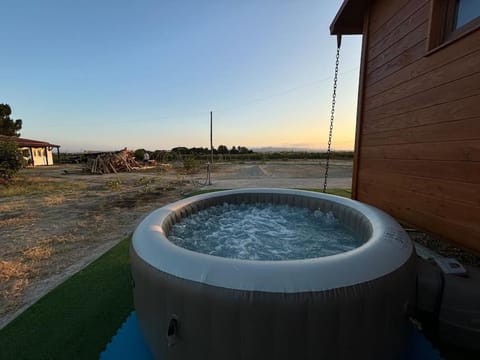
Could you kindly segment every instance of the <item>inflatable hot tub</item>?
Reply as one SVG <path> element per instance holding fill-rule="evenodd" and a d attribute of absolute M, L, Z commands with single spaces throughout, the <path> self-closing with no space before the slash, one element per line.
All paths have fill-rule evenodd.
<path fill-rule="evenodd" d="M 408 311 L 414 300 L 415 282 L 414 250 L 408 236 L 392 218 L 375 208 L 349 199 L 306 191 L 278 189 L 243 189 L 205 194 L 185 199 L 158 209 L 147 216 L 134 232 L 131 250 L 131 262 L 134 287 L 134 301 L 140 326 L 148 346 L 157 359 L 222 359 L 276 359 L 395 359 L 401 356 L 409 332 Z M 269 261 L 244 260 L 207 255 L 182 248 L 169 241 L 168 235 L 173 224 L 203 209 L 225 203 L 229 204 L 252 203 L 279 204 L 329 212 L 361 238 L 362 245 L 352 250 L 331 256 L 297 260 Z"/>

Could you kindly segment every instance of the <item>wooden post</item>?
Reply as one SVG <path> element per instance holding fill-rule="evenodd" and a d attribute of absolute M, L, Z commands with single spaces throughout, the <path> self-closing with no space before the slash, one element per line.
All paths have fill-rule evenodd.
<path fill-rule="evenodd" d="M 33 166 L 35 166 L 34 156 L 33 152 L 32 147 L 29 147 L 30 154 L 32 165 Z"/>

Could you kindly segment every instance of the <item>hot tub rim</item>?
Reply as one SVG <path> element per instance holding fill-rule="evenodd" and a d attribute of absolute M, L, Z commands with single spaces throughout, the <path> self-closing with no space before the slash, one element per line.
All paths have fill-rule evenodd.
<path fill-rule="evenodd" d="M 171 203 L 152 212 L 142 221 L 133 234 L 132 245 L 139 257 L 154 268 L 181 278 L 220 287 L 242 290 L 274 292 L 289 292 L 320 291 L 348 286 L 376 279 L 396 270 L 409 260 L 415 254 L 409 237 L 396 221 L 384 212 L 369 205 L 337 196 L 302 190 L 267 188 L 248 188 L 207 193 L 194 196 Z M 332 202 L 336 206 L 351 208 L 357 211 L 367 219 L 371 227 L 371 236 L 364 244 L 350 251 L 325 257 L 275 261 L 226 258 L 199 253 L 176 245 L 167 238 L 164 226 L 169 217 L 182 209 L 195 203 L 218 197 L 244 194 L 275 194 L 312 197 L 322 201 Z"/>

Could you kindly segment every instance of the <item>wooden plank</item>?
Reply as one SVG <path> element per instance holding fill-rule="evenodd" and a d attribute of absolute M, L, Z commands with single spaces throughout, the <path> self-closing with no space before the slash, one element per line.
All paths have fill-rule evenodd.
<path fill-rule="evenodd" d="M 464 183 L 439 179 L 435 179 L 420 177 L 413 174 L 394 174 L 381 171 L 365 171 L 360 168 L 359 175 L 362 185 L 375 188 L 381 185 L 390 188 L 398 188 L 408 190 L 412 192 L 426 195 L 434 198 L 439 197 L 446 201 L 456 201 L 461 202 L 475 206 L 480 206 L 480 193 L 478 184 Z"/>
<path fill-rule="evenodd" d="M 362 156 L 361 160 L 362 164 L 362 171 L 384 172 L 388 173 L 409 175 L 414 174 L 417 176 L 434 179 L 439 179 L 451 181 L 456 181 L 464 183 L 480 184 L 480 163 L 467 161 L 434 161 L 430 160 L 378 159 L 366 158 Z"/>
<path fill-rule="evenodd" d="M 470 249 L 476 251 L 480 251 L 480 230 L 476 221 L 471 222 L 457 221 L 457 216 L 454 220 L 450 215 L 456 213 L 453 211 L 447 213 L 447 216 L 440 216 L 435 213 L 428 210 L 424 205 L 427 198 L 411 193 L 391 189 L 391 191 L 385 191 L 362 187 L 359 190 L 359 200 L 367 203 L 382 209 L 400 221 L 411 225 L 419 229 L 432 233 Z M 463 207 L 460 214 L 476 213 L 480 213 L 478 207 Z M 448 207 L 452 202 L 442 203 L 436 206 Z M 391 201 L 395 198 L 395 202 Z"/>
<path fill-rule="evenodd" d="M 480 206 L 457 201 L 443 198 L 441 193 L 434 196 L 430 196 L 417 192 L 395 186 L 394 187 L 388 186 L 382 183 L 373 184 L 369 184 L 361 182 L 360 187 L 360 191 L 368 193 L 372 199 L 376 196 L 387 199 L 395 199 L 394 203 L 401 209 L 405 209 L 413 207 L 420 211 L 434 215 L 444 219 L 458 224 L 464 227 L 474 229 L 480 233 Z"/>
<path fill-rule="evenodd" d="M 411 127 L 429 126 L 437 124 L 440 126 L 444 123 L 453 121 L 471 119 L 480 117 L 479 111 L 480 95 L 476 95 L 467 97 L 413 111 L 408 111 L 401 114 L 388 116 L 381 119 L 365 119 L 362 125 L 362 137 L 367 134 L 385 131 L 395 131 L 401 129 L 407 129 Z M 461 134 L 458 128 L 453 134 Z M 473 131 L 477 127 L 471 127 Z M 419 134 L 423 134 L 420 130 Z"/>
<path fill-rule="evenodd" d="M 411 64 L 367 87 L 365 96 L 368 98 L 384 92 L 403 83 L 417 78 L 422 75 L 430 72 L 447 64 L 451 64 L 455 66 L 454 62 L 459 59 L 479 50 L 480 48 L 480 32 L 469 35 L 459 40 L 431 56 L 423 57 L 418 61 Z"/>
<path fill-rule="evenodd" d="M 365 83 L 366 69 L 368 58 L 367 51 L 369 42 L 369 38 L 370 12 L 368 9 L 365 15 L 364 22 L 362 49 L 362 54 L 360 67 L 359 86 L 359 92 L 358 97 L 355 139 L 355 147 L 353 163 L 352 180 L 352 199 L 356 198 L 357 179 L 358 171 L 360 167 L 361 157 L 360 155 L 362 140 L 361 132 L 363 120 L 363 109 L 364 97 Z"/>
<path fill-rule="evenodd" d="M 406 97 L 411 96 L 442 85 L 478 72 L 480 68 L 480 48 L 479 50 L 457 60 L 455 63 L 451 63 L 424 74 L 411 81 L 403 83 L 381 93 L 366 99 L 365 105 L 365 109 L 368 110 L 400 100 Z"/>
<path fill-rule="evenodd" d="M 426 143 L 397 144 L 395 145 L 390 144 L 373 146 L 362 146 L 362 158 L 369 159 L 387 159 L 418 160 L 431 160 L 454 161 L 465 161 L 480 162 L 480 139 L 476 140 L 468 141 L 461 140 L 457 141 Z"/>
<path fill-rule="evenodd" d="M 409 49 L 414 45 L 426 40 L 426 37 L 428 24 L 427 21 L 423 21 L 418 27 L 414 29 L 405 36 L 396 42 L 392 44 L 381 52 L 375 57 L 369 59 L 367 70 L 367 73 L 371 73 L 394 59 L 398 57 Z"/>
<path fill-rule="evenodd" d="M 381 119 L 425 108 L 432 106 L 450 102 L 470 96 L 480 94 L 480 72 L 476 73 L 442 85 L 404 98 L 392 103 L 381 106 L 374 109 L 365 111 L 365 117 L 370 121 L 377 121 Z"/>
<path fill-rule="evenodd" d="M 388 23 L 381 30 L 372 35 L 372 45 L 369 47 L 368 52 L 369 58 L 373 58 L 392 46 L 393 46 L 408 34 L 423 23 L 427 22 L 429 13 L 429 7 L 426 3 L 410 2 L 409 5 L 404 7 L 396 14 L 395 19 L 399 24 L 395 27 L 395 23 Z"/>
<path fill-rule="evenodd" d="M 455 121 L 422 125 L 418 126 L 414 125 L 396 129 L 376 132 L 364 133 L 362 137 L 362 142 L 363 146 L 374 146 L 392 144 L 390 145 L 399 144 L 426 143 L 465 140 L 480 139 L 480 116 L 472 118 Z M 402 126 L 402 124 L 397 125 Z"/>
<path fill-rule="evenodd" d="M 417 61 L 423 57 L 425 53 L 426 40 L 425 39 L 416 44 L 412 44 L 412 47 L 409 48 L 401 54 L 373 71 L 369 72 L 367 70 L 366 85 L 370 86 L 384 78 L 396 72 Z"/>
<path fill-rule="evenodd" d="M 374 34 L 383 30 L 387 25 L 385 24 L 392 24 L 391 27 L 397 26 L 396 19 L 397 15 L 400 10 L 408 6 L 413 0 L 390 0 L 388 1 L 377 1 L 370 5 L 371 17 L 370 34 Z"/>

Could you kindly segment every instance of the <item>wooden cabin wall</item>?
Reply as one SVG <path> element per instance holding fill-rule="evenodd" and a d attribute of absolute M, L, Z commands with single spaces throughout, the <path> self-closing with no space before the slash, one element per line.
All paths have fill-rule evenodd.
<path fill-rule="evenodd" d="M 354 168 L 353 194 L 355 198 L 383 209 L 404 223 L 441 236 L 480 253 L 480 29 L 436 51 L 428 53 L 427 42 L 429 31 L 430 0 L 379 0 L 373 2 L 366 17 L 360 86 L 356 150 L 356 164 Z"/>

